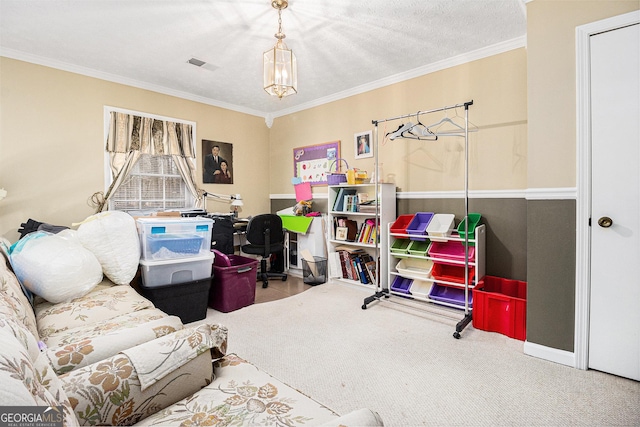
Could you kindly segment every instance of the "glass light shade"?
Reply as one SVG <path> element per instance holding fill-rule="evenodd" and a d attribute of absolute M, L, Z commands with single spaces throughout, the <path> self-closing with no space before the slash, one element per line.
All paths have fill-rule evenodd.
<path fill-rule="evenodd" d="M 271 95 L 277 96 L 280 98 L 297 93 L 297 67 L 295 54 L 291 51 L 280 38 L 274 47 L 264 52 L 263 56 L 264 62 L 264 90 Z"/>

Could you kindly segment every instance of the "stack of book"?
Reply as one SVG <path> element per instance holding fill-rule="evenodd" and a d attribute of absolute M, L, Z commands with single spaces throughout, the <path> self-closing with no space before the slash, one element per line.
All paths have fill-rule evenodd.
<path fill-rule="evenodd" d="M 375 214 L 376 212 L 377 205 L 377 201 L 373 200 L 369 201 L 367 201 L 359 204 L 357 208 L 358 212 L 369 213 Z"/>
<path fill-rule="evenodd" d="M 348 246 L 337 246 L 336 250 L 340 258 L 340 265 L 342 272 L 342 278 L 357 281 L 363 284 L 375 284 L 376 276 L 376 263 L 372 256 L 362 249 Z"/>
<path fill-rule="evenodd" d="M 375 244 L 377 237 L 378 228 L 376 226 L 377 222 L 375 218 L 366 218 L 361 225 L 357 236 L 356 241 L 360 243 Z"/>

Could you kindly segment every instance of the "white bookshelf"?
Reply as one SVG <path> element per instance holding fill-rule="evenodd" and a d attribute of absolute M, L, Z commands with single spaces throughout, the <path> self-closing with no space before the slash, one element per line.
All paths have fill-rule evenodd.
<path fill-rule="evenodd" d="M 350 184 L 328 185 L 328 202 L 327 243 L 329 261 L 331 265 L 331 259 L 337 251 L 336 247 L 345 246 L 354 249 L 362 249 L 374 259 L 380 258 L 379 267 L 376 276 L 384 288 L 388 287 L 386 283 L 388 276 L 388 235 L 387 230 L 389 224 L 396 220 L 396 199 L 395 184 L 385 183 L 356 184 L 351 185 Z M 336 222 L 338 218 L 346 218 L 356 222 L 358 230 L 367 219 L 378 219 L 377 242 L 362 242 L 336 239 Z M 342 203 L 337 203 L 340 196 L 344 197 L 345 193 L 352 193 L 356 195 L 363 195 L 370 200 L 378 200 L 377 212 L 344 211 L 345 204 L 343 198 Z M 364 284 L 360 281 L 352 280 L 343 277 L 333 278 L 337 280 L 359 286 L 363 286 L 375 290 L 375 284 Z M 375 194 L 377 187 L 379 194 Z"/>

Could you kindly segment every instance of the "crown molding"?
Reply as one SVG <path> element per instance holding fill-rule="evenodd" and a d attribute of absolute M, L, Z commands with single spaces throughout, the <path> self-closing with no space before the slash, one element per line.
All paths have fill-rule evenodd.
<path fill-rule="evenodd" d="M 271 118 L 275 118 L 312 108 L 377 89 L 405 81 L 456 66 L 502 53 L 524 47 L 526 47 L 526 36 L 522 36 L 510 40 L 430 64 L 384 78 L 362 85 L 305 103 L 292 107 L 274 112 L 270 114 Z"/>
<path fill-rule="evenodd" d="M 0 56 L 36 64 L 112 82 L 159 93 L 234 111 L 264 118 L 266 124 L 269 128 L 275 118 L 312 108 L 377 89 L 484 58 L 520 48 L 526 47 L 526 35 L 457 56 L 420 67 L 381 79 L 289 108 L 269 113 L 179 91 L 133 79 L 80 66 L 12 49 L 0 48 Z"/>
<path fill-rule="evenodd" d="M 264 112 L 196 95 L 133 79 L 80 66 L 49 58 L 31 54 L 16 50 L 4 48 L 0 48 L 0 56 L 70 72 L 111 82 L 151 91 L 213 106 L 259 117 L 266 117 Z"/>

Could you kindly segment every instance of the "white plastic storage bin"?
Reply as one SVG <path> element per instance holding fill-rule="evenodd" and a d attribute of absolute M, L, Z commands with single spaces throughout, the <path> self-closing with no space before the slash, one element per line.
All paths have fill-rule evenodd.
<path fill-rule="evenodd" d="M 447 237 L 450 236 L 454 228 L 455 217 L 454 214 L 435 214 L 427 227 L 426 231 L 431 241 L 441 241 L 439 242 L 447 241 Z"/>
<path fill-rule="evenodd" d="M 421 280 L 426 280 L 431 278 L 431 273 L 433 265 L 433 261 L 424 259 L 410 258 L 406 258 L 408 259 L 403 259 L 397 263 L 396 270 L 401 274 L 406 277 Z"/>
<path fill-rule="evenodd" d="M 203 217 L 184 217 L 168 218 L 137 218 L 137 226 L 141 244 L 141 260 L 156 261 L 200 256 L 210 253 L 213 221 L 212 219 Z"/>
<path fill-rule="evenodd" d="M 213 252 L 208 252 L 204 255 L 189 258 L 164 260 L 156 261 L 140 260 L 143 285 L 147 287 L 156 287 L 166 285 L 183 283 L 195 281 L 207 278 L 212 276 L 212 268 L 215 255 Z"/>

